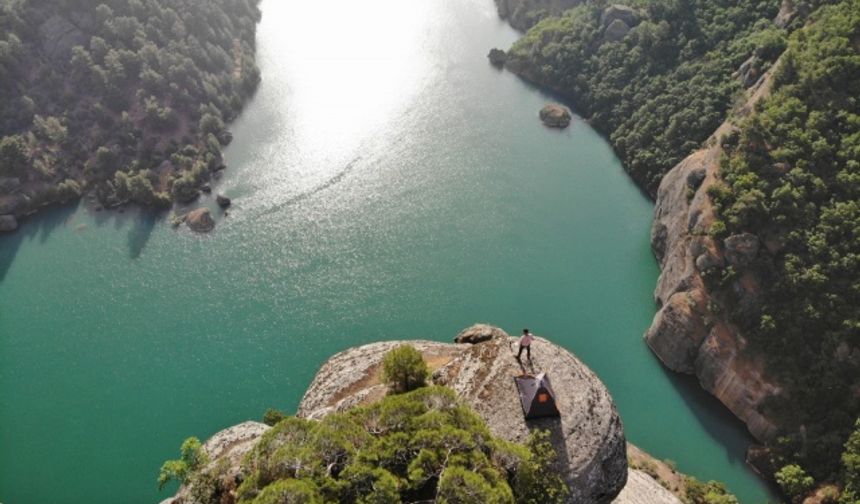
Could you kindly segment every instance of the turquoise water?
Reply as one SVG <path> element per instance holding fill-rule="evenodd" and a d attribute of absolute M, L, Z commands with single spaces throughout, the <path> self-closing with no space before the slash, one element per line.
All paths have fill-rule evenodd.
<path fill-rule="evenodd" d="M 507 47 L 518 35 L 497 18 L 491 0 L 376 1 L 359 5 L 346 1 L 296 3 L 265 0 L 258 41 L 263 84 L 234 128 L 235 139 L 227 153 L 230 169 L 215 189 L 234 198 L 227 217 L 208 198 L 200 201 L 214 210 L 219 225 L 205 237 L 170 227 L 163 215 L 94 212 L 82 206 L 56 209 L 26 221 L 20 233 L 0 238 L 0 502 L 7 504 L 53 503 L 153 503 L 170 494 L 157 491 L 155 480 L 161 461 L 176 456 L 182 439 L 193 434 L 202 438 L 236 422 L 259 418 L 268 406 L 293 411 L 318 367 L 332 353 L 363 342 L 395 338 L 451 339 L 462 327 L 483 320 L 515 332 L 526 326 L 576 352 L 605 380 L 618 404 L 630 440 L 700 478 L 725 480 L 744 502 L 764 502 L 768 491 L 743 465 L 744 429 L 692 383 L 666 374 L 640 338 L 655 313 L 651 294 L 658 272 L 647 241 L 653 205 L 631 183 L 605 141 L 580 120 L 563 132 L 542 128 L 536 113 L 549 97 L 486 63 L 489 47 Z"/>

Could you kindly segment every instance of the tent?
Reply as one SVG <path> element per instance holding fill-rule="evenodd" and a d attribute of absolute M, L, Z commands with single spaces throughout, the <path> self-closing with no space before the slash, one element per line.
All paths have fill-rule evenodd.
<path fill-rule="evenodd" d="M 514 378 L 518 391 L 523 411 L 526 419 L 532 419 L 546 417 L 559 417 L 560 413 L 556 405 L 556 397 L 549 380 L 545 373 L 541 373 L 536 376 L 528 375 L 522 375 Z"/>

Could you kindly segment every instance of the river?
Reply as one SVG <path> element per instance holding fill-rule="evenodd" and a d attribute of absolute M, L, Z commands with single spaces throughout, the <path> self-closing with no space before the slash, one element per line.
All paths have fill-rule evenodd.
<path fill-rule="evenodd" d="M 360 343 L 397 338 L 449 340 L 463 327 L 486 320 L 516 334 L 525 326 L 575 352 L 604 379 L 619 406 L 629 440 L 699 478 L 724 480 L 745 504 L 765 501 L 768 491 L 743 464 L 746 430 L 692 382 L 666 374 L 641 339 L 655 311 L 652 294 L 658 272 L 648 241 L 652 205 L 631 182 L 605 140 L 579 119 L 563 132 L 541 127 L 536 114 L 549 97 L 513 76 L 490 67 L 485 56 L 490 47 L 508 47 L 518 35 L 497 17 L 491 0 L 396 0 L 304 2 L 264 0 L 257 49 L 264 82 L 232 130 L 236 138 L 227 151 L 228 172 L 214 187 L 235 201 L 227 217 L 208 196 L 199 202 L 212 208 L 219 225 L 209 236 L 172 228 L 164 214 L 94 212 L 82 205 L 51 210 L 24 222 L 18 233 L 0 238 L 0 503 L 154 503 L 170 494 L 156 491 L 156 476 L 162 460 L 175 457 L 185 436 L 205 437 L 233 423 L 260 418 L 268 406 L 293 412 L 315 371 L 330 354 Z"/>

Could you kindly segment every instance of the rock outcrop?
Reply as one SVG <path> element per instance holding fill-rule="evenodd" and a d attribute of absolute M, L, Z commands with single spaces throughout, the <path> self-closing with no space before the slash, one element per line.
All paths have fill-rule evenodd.
<path fill-rule="evenodd" d="M 718 398 L 739 418 L 746 423 L 751 433 L 760 440 L 770 439 L 776 432 L 776 425 L 762 413 L 762 404 L 768 397 L 779 393 L 780 387 L 765 376 L 763 362 L 745 354 L 746 341 L 736 327 L 722 317 L 723 310 L 713 310 L 721 305 L 719 296 L 708 289 L 703 274 L 729 263 L 741 272 L 732 287 L 740 297 L 754 303 L 754 295 L 758 279 L 742 268 L 756 258 L 760 244 L 759 238 L 748 234 L 732 236 L 723 241 L 716 240 L 707 233 L 717 214 L 706 191 L 718 181 L 719 160 L 722 153 L 718 140 L 733 129 L 727 122 L 718 129 L 708 147 L 692 154 L 667 173 L 659 187 L 651 236 L 652 247 L 662 269 L 654 295 L 659 309 L 645 337 L 649 346 L 668 368 L 678 372 L 695 374 L 703 387 Z M 749 111 L 757 100 L 769 93 L 770 77 L 768 72 L 748 93 L 748 102 L 740 113 Z"/>
<path fill-rule="evenodd" d="M 584 0 L 495 0 L 498 12 L 500 17 L 508 21 L 513 28 L 524 31 L 532 26 L 545 17 L 558 15 L 569 9 L 584 3 Z"/>
<path fill-rule="evenodd" d="M 509 337 L 495 337 L 475 345 L 434 343 L 429 341 L 376 343 L 351 349 L 334 356 L 319 371 L 299 406 L 298 416 L 316 418 L 381 398 L 387 388 L 377 380 L 385 353 L 399 344 L 408 343 L 420 350 L 434 371 L 433 382 L 450 387 L 483 417 L 494 434 L 512 441 L 524 442 L 533 429 L 547 429 L 559 456 L 558 469 L 571 489 L 570 502 L 583 503 L 611 502 L 623 488 L 627 479 L 627 457 L 622 424 L 609 393 L 593 372 L 567 351 L 541 338 L 536 338 L 532 345 L 533 362 L 521 366 L 514 357 L 511 349 L 514 339 Z M 525 421 L 513 378 L 521 373 L 544 371 L 551 376 L 562 418 Z"/>
<path fill-rule="evenodd" d="M 539 111 L 539 116 L 542 122 L 548 127 L 561 128 L 565 128 L 570 124 L 572 116 L 569 110 L 564 106 L 557 103 L 548 103 Z"/>
<path fill-rule="evenodd" d="M 211 216 L 210 211 L 206 208 L 199 208 L 188 213 L 185 217 L 186 224 L 192 231 L 204 233 L 214 229 L 215 223 Z"/>

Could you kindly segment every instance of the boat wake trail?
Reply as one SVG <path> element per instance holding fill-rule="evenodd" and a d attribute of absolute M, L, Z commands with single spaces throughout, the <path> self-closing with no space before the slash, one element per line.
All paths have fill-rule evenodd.
<path fill-rule="evenodd" d="M 296 195 L 280 203 L 261 212 L 260 216 L 263 216 L 278 212 L 292 205 L 315 195 L 341 182 L 355 167 L 362 159 L 362 156 L 357 156 L 344 166 L 343 169 L 330 178 L 319 185 L 305 192 Z"/>

